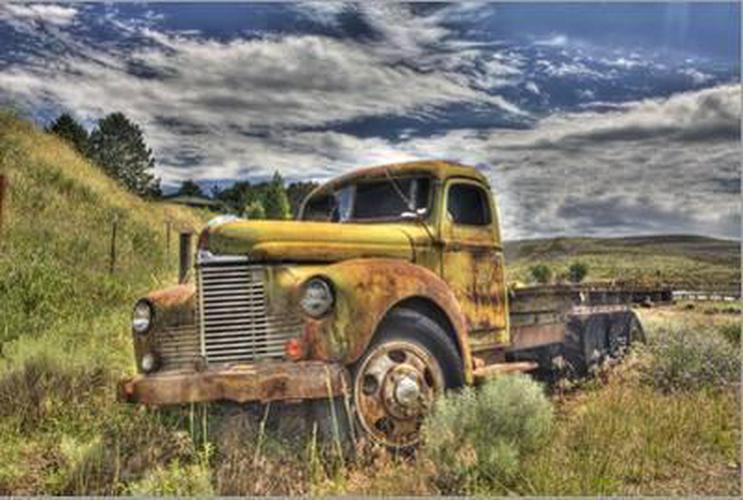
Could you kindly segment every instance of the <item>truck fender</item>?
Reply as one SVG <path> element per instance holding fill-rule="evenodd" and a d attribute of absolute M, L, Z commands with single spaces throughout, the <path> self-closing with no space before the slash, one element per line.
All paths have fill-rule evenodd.
<path fill-rule="evenodd" d="M 193 324 L 196 322 L 196 288 L 194 284 L 188 283 L 152 291 L 142 299 L 149 303 L 153 311 L 151 331 L 159 331 L 173 326 Z M 141 335 L 131 331 L 134 345 L 135 357 L 138 361 L 144 353 L 153 351 L 154 345 L 154 335 Z"/>
<path fill-rule="evenodd" d="M 465 372 L 465 379 L 469 381 L 471 372 L 471 356 L 468 343 L 466 322 L 459 305 L 452 291 L 440 277 L 424 267 L 396 259 L 375 258 L 371 259 L 352 259 L 328 266 L 321 273 L 332 282 L 335 289 L 335 312 L 326 318 L 309 322 L 305 327 L 306 339 L 314 350 L 313 357 L 351 364 L 360 358 L 370 343 L 381 322 L 393 308 L 407 304 L 428 304 L 443 313 L 450 324 L 442 326 L 456 337 L 455 342 L 461 355 Z"/>

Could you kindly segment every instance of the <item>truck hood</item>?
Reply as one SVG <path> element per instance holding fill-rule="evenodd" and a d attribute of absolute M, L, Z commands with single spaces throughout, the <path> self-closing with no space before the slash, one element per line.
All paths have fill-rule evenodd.
<path fill-rule="evenodd" d="M 424 228 L 413 223 L 388 223 L 362 224 L 297 221 L 234 220 L 209 227 L 207 249 L 214 254 L 247 255 L 257 260 L 331 262 L 355 258 L 387 257 L 414 261 L 416 246 L 427 244 L 430 240 Z"/>

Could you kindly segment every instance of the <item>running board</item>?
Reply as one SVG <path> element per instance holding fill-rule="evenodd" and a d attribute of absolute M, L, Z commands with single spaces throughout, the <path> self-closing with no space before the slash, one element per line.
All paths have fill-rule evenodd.
<path fill-rule="evenodd" d="M 537 363 L 529 361 L 516 362 L 496 363 L 483 366 L 473 369 L 473 375 L 476 383 L 481 382 L 489 378 L 503 374 L 516 373 L 522 373 L 532 371 L 538 367 Z"/>

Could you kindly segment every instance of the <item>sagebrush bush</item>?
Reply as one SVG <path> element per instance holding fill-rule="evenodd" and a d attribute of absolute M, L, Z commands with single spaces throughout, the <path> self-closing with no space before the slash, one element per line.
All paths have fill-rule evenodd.
<path fill-rule="evenodd" d="M 518 469 L 522 455 L 537 448 L 549 434 L 553 417 L 552 407 L 539 384 L 527 376 L 514 375 L 493 379 L 477 389 L 468 387 L 457 393 L 452 393 L 438 400 L 432 413 L 424 423 L 422 431 L 423 440 L 422 455 L 433 462 L 437 469 L 437 486 L 444 493 L 476 492 L 489 483 L 506 483 L 512 480 Z"/>
<path fill-rule="evenodd" d="M 665 391 L 692 390 L 707 388 L 720 388 L 740 382 L 741 368 L 740 350 L 732 345 L 715 327 L 696 327 L 691 324 L 662 325 L 651 336 L 647 345 L 647 349 L 651 357 L 644 370 L 647 378 L 653 385 Z"/>
<path fill-rule="evenodd" d="M 732 321 L 724 323 L 718 327 L 718 332 L 735 346 L 739 348 L 741 344 L 741 334 L 742 326 L 740 321 Z"/>

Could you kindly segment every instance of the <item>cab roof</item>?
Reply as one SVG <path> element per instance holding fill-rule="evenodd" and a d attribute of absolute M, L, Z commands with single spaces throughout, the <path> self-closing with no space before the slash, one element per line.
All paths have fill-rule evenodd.
<path fill-rule="evenodd" d="M 311 195 L 323 192 L 331 192 L 342 186 L 356 182 L 387 177 L 388 174 L 394 177 L 400 177 L 418 175 L 427 175 L 439 180 L 443 180 L 454 177 L 467 178 L 479 181 L 487 185 L 487 178 L 479 171 L 473 167 L 446 161 L 434 160 L 424 160 L 382 165 L 357 169 L 333 179 L 314 190 Z"/>

